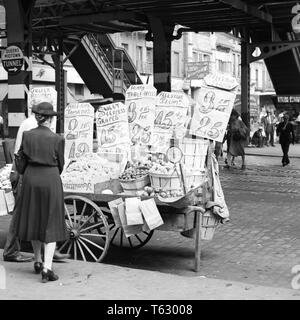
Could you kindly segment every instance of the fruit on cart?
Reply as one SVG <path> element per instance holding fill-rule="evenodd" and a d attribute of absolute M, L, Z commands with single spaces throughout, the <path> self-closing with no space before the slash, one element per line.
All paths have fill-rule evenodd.
<path fill-rule="evenodd" d="M 119 176 L 119 179 L 124 180 L 134 180 L 139 178 L 147 176 L 149 171 L 148 168 L 142 167 L 138 167 L 132 166 L 128 168 Z"/>
<path fill-rule="evenodd" d="M 144 190 L 139 190 L 137 191 L 136 192 L 136 196 L 141 197 L 145 197 L 150 195 Z"/>
<path fill-rule="evenodd" d="M 161 196 L 163 198 L 167 198 L 168 196 L 167 192 L 163 191 L 161 191 L 159 192 L 159 196 Z"/>
<path fill-rule="evenodd" d="M 172 175 L 174 171 L 175 167 L 171 162 L 165 162 L 161 160 L 159 161 L 161 162 L 153 163 L 153 164 L 151 168 L 149 169 L 149 173 L 162 174 L 167 174 Z"/>
<path fill-rule="evenodd" d="M 153 194 L 154 192 L 154 188 L 150 186 L 146 186 L 145 188 L 144 186 L 144 191 L 146 191 L 150 196 L 152 192 Z"/>

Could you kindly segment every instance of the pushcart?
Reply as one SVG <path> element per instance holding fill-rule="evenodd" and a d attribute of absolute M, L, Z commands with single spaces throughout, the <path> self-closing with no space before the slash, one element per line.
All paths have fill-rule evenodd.
<path fill-rule="evenodd" d="M 125 198 L 131 196 L 122 194 L 96 194 L 92 193 L 86 194 L 78 194 L 69 192 L 65 194 L 65 217 L 69 236 L 67 240 L 59 245 L 59 251 L 71 254 L 76 261 L 78 259 L 86 261 L 91 259 L 96 262 L 103 261 L 108 251 L 110 246 L 126 247 L 133 250 L 143 247 L 152 237 L 154 230 L 147 232 L 143 232 L 126 237 L 121 227 L 116 227 L 111 211 L 110 211 L 108 203 L 119 198 Z M 209 240 L 219 221 L 210 215 L 209 211 L 204 209 L 207 202 L 210 196 L 209 183 L 193 189 L 182 201 L 174 203 L 165 203 L 156 198 L 155 199 L 156 204 L 164 222 L 157 230 L 176 231 L 186 235 L 188 234 L 193 236 L 195 240 L 194 255 L 195 270 L 197 273 L 200 269 L 201 240 L 205 239 Z"/>

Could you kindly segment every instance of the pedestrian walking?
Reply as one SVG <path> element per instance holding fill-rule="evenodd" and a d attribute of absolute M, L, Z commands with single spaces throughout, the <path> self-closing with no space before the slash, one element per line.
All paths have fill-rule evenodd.
<path fill-rule="evenodd" d="M 227 156 L 227 161 L 226 168 L 230 168 L 230 165 L 232 157 L 242 156 L 242 164 L 241 168 L 242 170 L 246 169 L 245 160 L 245 152 L 244 148 L 248 141 L 249 131 L 249 130 L 242 120 L 239 118 L 239 114 L 236 110 L 232 110 L 229 122 L 229 127 L 228 131 L 230 139 L 229 144 L 229 146 Z"/>
<path fill-rule="evenodd" d="M 38 124 L 37 128 L 24 132 L 20 149 L 18 153 L 20 160 L 23 156 L 27 163 L 23 176 L 23 180 L 16 210 L 16 228 L 15 232 L 20 240 L 31 241 L 33 247 L 35 260 L 34 269 L 36 273 L 41 273 L 43 282 L 58 280 L 58 276 L 52 271 L 52 262 L 56 246 L 56 242 L 66 240 L 67 234 L 64 213 L 64 205 L 63 190 L 60 175 L 63 169 L 64 163 L 64 139 L 51 131 L 50 127 L 53 120 L 53 116 L 57 115 L 50 103 L 46 102 L 42 102 L 31 109 L 35 116 Z M 44 244 L 44 263 L 43 263 L 41 254 L 42 244 Z"/>
<path fill-rule="evenodd" d="M 9 229 L 7 235 L 6 241 L 3 252 L 3 260 L 10 262 L 32 262 L 34 258 L 21 254 L 21 249 L 20 242 L 16 235 L 14 231 L 16 229 L 15 225 L 16 221 L 16 209 L 18 205 L 18 200 L 22 183 L 22 176 L 16 170 L 15 163 L 13 163 L 12 171 L 10 177 L 11 182 L 15 199 L 15 205 L 10 223 Z M 38 125 L 34 113 L 32 113 L 29 117 L 23 120 L 18 130 L 15 142 L 14 153 L 16 154 L 20 148 L 22 140 L 23 133 L 30 130 L 36 128 Z M 70 254 L 63 254 L 55 250 L 54 260 L 59 261 L 65 259 L 70 258 Z"/>
<path fill-rule="evenodd" d="M 272 115 L 270 110 L 266 110 L 267 114 L 266 116 L 262 118 L 262 122 L 266 136 L 266 144 L 267 146 L 271 145 L 271 146 L 275 147 L 274 142 L 274 133 L 275 125 L 277 120 L 274 114 L 273 113 Z"/>
<path fill-rule="evenodd" d="M 278 124 L 276 132 L 279 137 L 279 142 L 281 146 L 283 154 L 282 161 L 282 166 L 287 166 L 290 162 L 288 155 L 289 149 L 291 142 L 294 146 L 295 138 L 295 136 L 293 126 L 289 121 L 289 116 L 288 114 L 284 114 L 283 119 L 283 121 Z"/>

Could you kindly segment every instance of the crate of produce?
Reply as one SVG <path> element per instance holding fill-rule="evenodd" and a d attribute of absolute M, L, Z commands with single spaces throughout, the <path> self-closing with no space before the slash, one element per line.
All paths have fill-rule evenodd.
<path fill-rule="evenodd" d="M 179 147 L 181 150 L 183 154 L 182 163 L 185 167 L 200 170 L 204 170 L 205 166 L 205 162 L 208 149 L 209 141 L 210 140 L 200 139 L 184 138 L 183 140 L 179 142 Z"/>
<path fill-rule="evenodd" d="M 150 184 L 150 179 L 148 174 L 149 170 L 149 168 L 145 167 L 130 167 L 125 170 L 119 178 L 119 181 L 125 193 L 129 195 L 136 195 L 136 192 L 144 189 L 144 187 Z"/>

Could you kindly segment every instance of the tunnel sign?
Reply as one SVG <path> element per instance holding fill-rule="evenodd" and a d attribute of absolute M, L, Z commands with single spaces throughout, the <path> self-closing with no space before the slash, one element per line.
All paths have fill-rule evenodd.
<path fill-rule="evenodd" d="M 13 74 L 18 73 L 21 69 L 23 65 L 24 61 L 24 56 L 22 51 L 19 47 L 15 46 L 8 46 L 2 53 L 2 64 L 5 70 L 9 73 Z"/>

